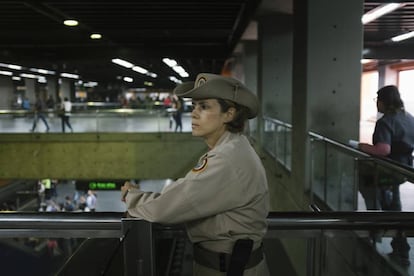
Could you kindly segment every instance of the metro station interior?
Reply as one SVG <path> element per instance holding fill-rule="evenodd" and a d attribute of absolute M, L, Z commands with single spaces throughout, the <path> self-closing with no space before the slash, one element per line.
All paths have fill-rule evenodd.
<path fill-rule="evenodd" d="M 396 1 L 390 10 L 376 18 L 366 19 L 390 1 L 290 0 L 110 1 L 66 1 L 0 1 L 0 155 L 0 275 L 192 275 L 192 247 L 182 225 L 164 225 L 127 217 L 119 189 L 125 181 L 139 182 L 142 190 L 160 192 L 164 186 L 185 175 L 208 149 L 202 141 L 191 135 L 191 100 L 185 98 L 182 128 L 176 128 L 171 107 L 165 101 L 179 83 L 195 79 L 198 73 L 205 72 L 230 76 L 244 82 L 257 96 L 260 103 L 259 117 L 251 120 L 245 132 L 263 163 L 268 180 L 271 209 L 268 218 L 268 231 L 262 244 L 271 276 L 377 275 L 414 275 L 414 252 L 410 251 L 408 264 L 399 263 L 389 257 L 393 237 L 402 231 L 413 249 L 414 169 L 362 152 L 350 146 L 350 140 L 370 143 L 377 115 L 373 99 L 380 87 L 390 84 L 398 85 L 408 112 L 414 114 L 414 50 L 414 38 L 396 41 L 392 38 L 414 31 L 414 2 Z M 405 179 L 400 186 L 402 211 L 368 210 L 358 188 L 361 163 L 368 164 L 377 174 L 386 171 Z M 73 131 L 63 131 L 58 109 L 65 97 L 73 104 L 70 121 Z M 45 112 L 46 125 L 41 120 L 33 127 L 35 98 L 52 99 Z M 95 211 L 87 207 L 88 190 L 93 193 L 96 201 Z M 46 198 L 39 197 L 39 185 L 51 185 Z"/>

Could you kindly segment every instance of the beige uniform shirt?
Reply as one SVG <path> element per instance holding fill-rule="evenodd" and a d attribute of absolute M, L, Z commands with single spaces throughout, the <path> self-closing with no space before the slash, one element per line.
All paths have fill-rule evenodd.
<path fill-rule="evenodd" d="M 254 241 L 254 249 L 259 246 L 267 229 L 266 220 L 269 208 L 268 189 L 265 171 L 259 158 L 247 139 L 244 135 L 226 132 L 219 140 L 215 147 L 201 157 L 197 165 L 183 178 L 179 179 L 166 187 L 159 193 L 144 192 L 137 190 L 130 191 L 126 198 L 127 209 L 130 215 L 150 221 L 168 224 L 185 223 L 190 240 L 194 243 L 199 243 L 204 247 L 213 251 L 231 253 L 235 240 L 248 237 Z"/>

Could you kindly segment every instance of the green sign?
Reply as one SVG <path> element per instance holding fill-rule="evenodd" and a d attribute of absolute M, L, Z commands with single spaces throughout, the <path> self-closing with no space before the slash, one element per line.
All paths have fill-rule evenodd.
<path fill-rule="evenodd" d="M 120 190 L 122 185 L 124 184 L 126 180 L 108 179 L 110 180 L 76 180 L 76 189 L 79 190 L 83 191 L 92 190 Z"/>
<path fill-rule="evenodd" d="M 113 190 L 117 189 L 117 184 L 114 182 L 89 182 L 89 189 L 94 190 Z"/>

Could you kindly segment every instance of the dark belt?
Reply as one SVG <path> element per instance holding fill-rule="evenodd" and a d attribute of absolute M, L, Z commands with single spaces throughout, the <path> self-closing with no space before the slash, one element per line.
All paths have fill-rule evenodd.
<path fill-rule="evenodd" d="M 231 258 L 232 255 L 227 253 L 217 252 L 211 251 L 202 247 L 198 244 L 194 244 L 193 249 L 193 254 L 195 262 L 201 265 L 221 272 L 225 272 L 228 270 Z M 263 259 L 263 250 L 261 245 L 260 247 L 252 251 L 245 267 L 247 269 L 257 266 Z"/>

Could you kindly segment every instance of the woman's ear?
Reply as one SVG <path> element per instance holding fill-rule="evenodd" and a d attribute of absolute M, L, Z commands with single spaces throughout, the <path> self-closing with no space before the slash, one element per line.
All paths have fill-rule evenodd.
<path fill-rule="evenodd" d="M 226 112 L 226 118 L 225 123 L 229 123 L 230 122 L 235 118 L 236 112 L 236 108 L 232 107 L 230 107 Z"/>

